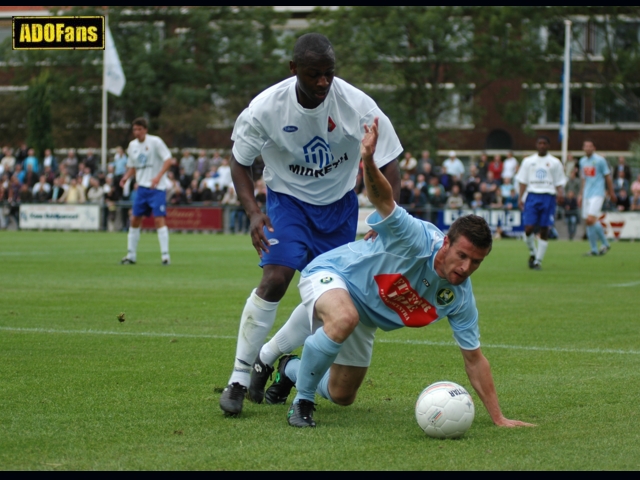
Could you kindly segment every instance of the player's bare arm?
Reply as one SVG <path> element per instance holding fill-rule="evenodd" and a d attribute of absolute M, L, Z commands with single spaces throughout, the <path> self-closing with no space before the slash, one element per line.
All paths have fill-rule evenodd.
<path fill-rule="evenodd" d="M 124 188 L 129 179 L 135 177 L 136 173 L 136 169 L 134 168 L 129 168 L 125 174 L 122 178 L 120 182 L 120 188 Z"/>
<path fill-rule="evenodd" d="M 393 196 L 395 200 L 399 205 L 400 201 L 400 171 L 398 161 L 394 160 L 380 169 L 380 170 L 391 186 L 393 190 Z M 364 240 L 366 241 L 371 240 L 375 240 L 378 235 L 373 229 L 365 235 Z"/>
<path fill-rule="evenodd" d="M 606 180 L 606 184 L 608 189 L 610 200 L 613 204 L 617 202 L 617 196 L 616 196 L 614 187 L 611 175 L 607 175 L 605 178 Z"/>
<path fill-rule="evenodd" d="M 392 214 L 396 206 L 391 185 L 379 169 L 375 163 L 374 158 L 378 137 L 379 120 L 376 118 L 371 126 L 365 125 L 365 135 L 362 142 L 361 149 L 364 171 L 364 179 L 365 185 L 369 199 L 381 216 L 385 219 Z"/>
<path fill-rule="evenodd" d="M 518 201 L 520 210 L 524 210 L 524 196 L 526 192 L 528 185 L 524 184 L 520 184 L 520 188 L 519 203 Z"/>
<path fill-rule="evenodd" d="M 231 170 L 232 178 L 237 195 L 240 202 L 250 220 L 250 232 L 253 245 L 261 259 L 264 253 L 269 253 L 269 243 L 264 233 L 265 226 L 269 231 L 273 232 L 271 221 L 267 215 L 263 213 L 255 198 L 255 188 L 251 168 L 244 166 L 237 162 L 233 155 L 231 157 Z"/>
<path fill-rule="evenodd" d="M 151 184 L 151 189 L 155 189 L 159 184 L 163 177 L 169 170 L 172 166 L 176 164 L 176 160 L 174 158 L 170 158 L 165 161 L 162 168 L 157 176 L 152 179 Z"/>
<path fill-rule="evenodd" d="M 557 187 L 557 189 L 556 200 L 558 205 L 563 205 L 564 203 L 564 189 L 561 185 L 560 187 Z"/>
<path fill-rule="evenodd" d="M 536 425 L 515 420 L 511 420 L 504 417 L 499 404 L 498 398 L 489 363 L 482 353 L 480 349 L 469 351 L 461 349 L 465 364 L 465 368 L 470 381 L 473 387 L 483 403 L 495 425 L 502 427 L 512 428 L 517 427 L 532 427 Z"/>
<path fill-rule="evenodd" d="M 380 170 L 391 186 L 393 190 L 393 196 L 396 203 L 400 203 L 401 178 L 399 164 L 397 159 L 380 168 Z"/>

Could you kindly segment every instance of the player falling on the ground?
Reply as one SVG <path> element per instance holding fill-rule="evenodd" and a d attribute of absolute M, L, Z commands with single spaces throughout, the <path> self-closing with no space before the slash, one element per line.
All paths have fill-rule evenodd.
<path fill-rule="evenodd" d="M 364 240 L 338 248 L 316 258 L 302 273 L 299 287 L 303 305 L 307 313 L 306 331 L 315 330 L 306 340 L 301 359 L 287 356 L 280 361 L 276 381 L 266 393 L 284 402 L 294 384 L 298 391 L 287 416 L 289 425 L 301 428 L 316 427 L 313 417 L 316 393 L 338 405 L 347 406 L 352 405 L 371 363 L 374 340 L 377 330 L 391 331 L 404 327 L 421 328 L 447 318 L 462 354 L 469 379 L 496 425 L 506 427 L 531 426 L 522 422 L 505 418 L 500 407 L 489 363 L 480 350 L 478 315 L 470 278 L 492 249 L 493 235 L 485 220 L 475 215 L 463 217 L 454 222 L 447 237 L 432 224 L 414 218 L 394 201 L 391 187 L 374 162 L 379 124 L 375 120 L 362 142 L 365 186 L 376 211 L 367 222 L 378 234 L 376 241 Z"/>
<path fill-rule="evenodd" d="M 526 243 L 530 251 L 529 268 L 535 270 L 540 270 L 547 251 L 550 230 L 555 224 L 556 206 L 563 203 L 564 187 L 567 182 L 562 163 L 559 159 L 548 154 L 550 146 L 550 140 L 546 137 L 539 137 L 537 141 L 537 154 L 524 159 L 522 163 L 516 178 L 520 185 L 520 195 L 519 206 L 523 214 L 523 222 L 525 226 Z M 536 247 L 536 228 L 539 228 L 539 238 Z"/>
<path fill-rule="evenodd" d="M 378 116 L 385 130 L 379 145 L 378 165 L 394 187 L 394 192 L 399 199 L 400 186 L 397 159 L 402 152 L 402 147 L 390 121 L 369 96 L 335 76 L 335 53 L 329 40 L 321 34 L 307 34 L 297 40 L 290 69 L 294 76 L 268 89 L 255 98 L 237 120 L 233 135 L 232 177 L 238 196 L 250 219 L 252 242 L 261 259 L 262 279 L 247 301 L 241 317 L 234 368 L 228 386 L 221 395 L 220 406 L 225 415 L 240 415 L 246 393 L 256 404 L 264 400 L 264 387 L 274 367 L 258 358 L 259 352 L 275 322 L 278 306 L 297 270 L 301 271 L 316 256 L 356 239 L 359 209 L 357 196 L 354 191 L 360 162 L 360 143 L 364 134 L 364 126 Z M 263 213 L 256 202 L 251 167 L 258 155 L 263 158 L 265 166 L 264 179 L 268 188 L 267 213 Z M 304 308 L 297 308 L 291 317 L 303 323 L 307 320 Z M 260 376 L 260 384 L 248 391 L 254 373 Z"/>
<path fill-rule="evenodd" d="M 161 260 L 163 265 L 170 265 L 169 242 L 169 231 L 166 225 L 166 189 L 170 186 L 166 174 L 175 161 L 171 153 L 161 138 L 148 134 L 148 124 L 145 118 L 138 118 L 132 122 L 135 139 L 130 143 L 127 152 L 128 158 L 127 171 L 119 183 L 122 189 L 129 179 L 135 176 L 138 188 L 133 207 L 133 212 L 128 237 L 128 255 L 121 260 L 122 265 L 134 265 L 137 260 L 137 249 L 140 238 L 143 218 L 153 215 L 161 250 Z"/>
<path fill-rule="evenodd" d="M 610 169 L 606 160 L 601 156 L 595 153 L 596 148 L 592 140 L 584 141 L 583 148 L 586 154 L 579 162 L 581 181 L 581 192 L 578 199 L 578 206 L 582 208 L 582 215 L 586 222 L 586 231 L 590 246 L 590 252 L 584 256 L 596 256 L 605 255 L 610 249 L 610 244 L 607 239 L 603 228 L 599 221 L 607 190 L 611 200 L 615 204 L 616 198 Z M 598 251 L 598 240 L 602 247 Z"/>

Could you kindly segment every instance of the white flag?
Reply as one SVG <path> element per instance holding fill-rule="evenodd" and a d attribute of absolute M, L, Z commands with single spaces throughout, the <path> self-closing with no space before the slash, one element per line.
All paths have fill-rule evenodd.
<path fill-rule="evenodd" d="M 117 96 L 120 96 L 126 84 L 126 80 L 120 61 L 114 41 L 108 26 L 106 32 L 105 61 L 105 87 L 107 91 Z"/>

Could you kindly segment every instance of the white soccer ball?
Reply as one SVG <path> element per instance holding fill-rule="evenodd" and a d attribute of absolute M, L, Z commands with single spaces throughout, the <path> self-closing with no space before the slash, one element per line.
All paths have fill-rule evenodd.
<path fill-rule="evenodd" d="M 472 425 L 475 415 L 474 401 L 465 388 L 453 382 L 438 382 L 426 388 L 420 395 L 416 403 L 415 412 L 417 423 L 429 437 L 440 439 L 453 439 L 462 437 Z"/>

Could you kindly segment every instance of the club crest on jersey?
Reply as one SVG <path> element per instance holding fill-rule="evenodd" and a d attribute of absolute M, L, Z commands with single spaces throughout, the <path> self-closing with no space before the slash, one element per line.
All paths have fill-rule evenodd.
<path fill-rule="evenodd" d="M 316 137 L 304 147 L 305 160 L 307 164 L 315 164 L 321 169 L 331 164 L 334 158 L 329 144 L 321 137 Z"/>
<path fill-rule="evenodd" d="M 328 129 L 329 133 L 331 133 L 335 130 L 337 126 L 336 124 L 331 117 L 329 117 L 328 122 Z"/>
<path fill-rule="evenodd" d="M 455 294 L 451 290 L 447 289 L 443 289 L 438 292 L 437 297 L 437 305 L 445 307 L 450 306 L 455 300 Z"/>
<path fill-rule="evenodd" d="M 283 128 L 283 131 L 287 133 L 294 133 L 298 131 L 299 130 L 298 127 L 292 126 L 287 126 Z"/>
<path fill-rule="evenodd" d="M 326 277 L 320 280 L 320 282 L 321 284 L 326 285 L 330 284 L 335 280 L 331 277 Z"/>

